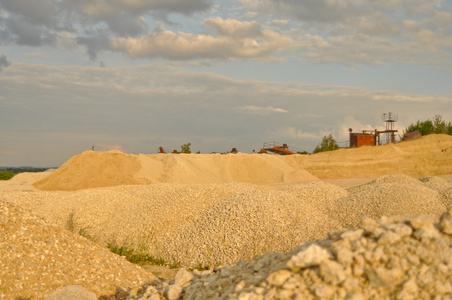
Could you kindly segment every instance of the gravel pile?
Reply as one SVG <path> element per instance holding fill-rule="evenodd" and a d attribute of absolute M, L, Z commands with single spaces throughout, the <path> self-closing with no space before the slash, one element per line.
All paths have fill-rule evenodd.
<path fill-rule="evenodd" d="M 413 177 L 403 174 L 392 174 L 390 175 L 385 175 L 377 178 L 365 184 L 354 187 L 349 188 L 346 190 L 350 193 L 352 193 L 362 191 L 367 189 L 370 187 L 379 185 L 384 184 L 410 184 L 419 185 L 419 180 Z"/>
<path fill-rule="evenodd" d="M 448 210 L 439 220 L 424 216 L 382 218 L 377 222 L 371 219 L 364 219 L 356 229 L 334 234 L 328 239 L 304 244 L 287 254 L 268 253 L 245 262 L 241 262 L 231 267 L 222 269 L 206 278 L 195 277 L 184 292 L 183 299 L 392 299 L 450 299 L 452 295 L 452 250 L 450 246 L 452 241 L 452 210 Z"/>
<path fill-rule="evenodd" d="M 73 234 L 61 228 L 53 226 L 41 218 L 27 210 L 0 200 L 0 299 L 42 299 L 43 296 L 67 285 L 81 285 L 98 295 L 114 293 L 117 287 L 130 287 L 142 285 L 146 282 L 156 279 L 155 276 L 130 263 L 106 249 L 78 235 Z"/>
<path fill-rule="evenodd" d="M 431 189 L 438 190 L 436 191 L 441 192 L 449 188 L 450 187 L 449 183 L 445 180 L 439 177 L 434 176 L 432 177 L 427 177 L 419 178 L 420 181 L 424 183 L 425 186 Z"/>
<path fill-rule="evenodd" d="M 179 264 L 187 267 L 208 266 L 212 267 L 220 264 L 230 264 L 270 251 L 286 252 L 303 242 L 324 238 L 329 231 L 336 231 L 357 226 L 362 217 L 367 216 L 378 219 L 383 216 L 425 214 L 437 217 L 446 209 L 451 201 L 449 189 L 439 192 L 426 186 L 430 182 L 442 188 L 448 186 L 446 182 L 432 178 L 423 181 L 404 175 L 392 175 L 381 177 L 369 183 L 347 191 L 341 187 L 321 181 L 316 181 L 297 184 L 282 184 L 266 185 L 242 183 L 184 185 L 167 183 L 150 185 L 121 186 L 66 192 L 21 192 L 0 194 L 0 198 L 33 211 L 58 226 L 82 235 L 103 246 L 110 243 L 144 252 L 173 264 Z"/>
<path fill-rule="evenodd" d="M 7 193 L 0 194 L 0 198 L 13 203 L 32 210 L 56 225 L 76 233 L 80 233 L 103 246 L 111 242 L 120 246 L 125 245 L 130 248 L 145 251 L 154 256 L 162 257 L 165 252 L 162 245 L 177 234 L 193 224 L 196 219 L 209 207 L 227 197 L 256 189 L 266 189 L 265 186 L 235 183 L 228 184 L 207 184 L 191 185 L 169 184 L 122 186 L 84 190 L 72 192 L 29 192 Z"/>
<path fill-rule="evenodd" d="M 305 243 L 287 253 L 268 252 L 247 261 L 241 261 L 231 266 L 223 266 L 213 270 L 190 272 L 184 269 L 179 270 L 174 279 L 163 282 L 158 280 L 140 287 L 119 292 L 102 299 L 117 299 L 121 294 L 124 299 L 141 299 L 164 300 L 187 299 L 191 300 L 204 299 L 272 300 L 313 299 L 452 299 L 452 208 L 437 218 L 427 216 L 395 217 L 384 217 L 377 221 L 369 218 L 363 219 L 357 228 L 332 234 L 326 239 Z"/>
<path fill-rule="evenodd" d="M 286 252 L 302 242 L 326 237 L 328 231 L 337 230 L 341 228 L 335 220 L 330 218 L 336 199 L 347 194 L 345 190 L 331 184 L 317 181 L 295 185 L 285 185 L 274 190 L 253 190 L 222 199 L 204 212 L 193 225 L 182 231 L 171 240 L 164 244 L 166 251 L 164 256 L 172 263 L 177 263 L 188 267 L 203 266 L 216 266 L 220 264 L 232 264 L 241 259 L 249 259 L 256 255 L 271 251 Z"/>
<path fill-rule="evenodd" d="M 437 217 L 447 208 L 445 204 L 445 197 L 435 190 L 430 189 L 424 186 L 421 182 L 417 181 L 415 184 L 409 183 L 402 184 L 398 183 L 392 183 L 372 184 L 339 200 L 338 209 L 336 213 L 336 219 L 344 228 L 355 227 L 364 216 L 370 217 L 376 219 L 386 216 L 405 215 L 409 216 L 423 214 Z"/>
<path fill-rule="evenodd" d="M 447 207 L 451 207 L 452 205 L 452 187 L 442 191 L 441 193 L 443 196 Z"/>

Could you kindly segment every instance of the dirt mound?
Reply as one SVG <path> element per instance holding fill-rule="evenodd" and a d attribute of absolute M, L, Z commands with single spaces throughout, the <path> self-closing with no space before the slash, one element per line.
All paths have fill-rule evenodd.
<path fill-rule="evenodd" d="M 0 201 L 0 226 L 1 230 L 0 241 L 0 299 L 41 299 L 47 294 L 67 285 L 81 285 L 90 290 L 99 296 L 106 293 L 113 293 L 117 286 L 127 287 L 141 285 L 145 282 L 156 279 L 153 275 L 130 263 L 106 249 L 78 235 L 73 234 L 61 228 L 55 227 L 34 214 L 26 210 L 6 202 Z"/>

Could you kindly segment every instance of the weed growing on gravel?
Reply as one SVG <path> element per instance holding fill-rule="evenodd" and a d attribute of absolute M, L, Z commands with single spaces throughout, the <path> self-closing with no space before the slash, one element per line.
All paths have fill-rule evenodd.
<path fill-rule="evenodd" d="M 161 258 L 156 258 L 142 251 L 138 252 L 134 249 L 131 249 L 126 246 L 119 246 L 114 243 L 108 243 L 107 248 L 112 252 L 118 255 L 123 256 L 130 262 L 136 264 L 145 264 L 162 265 L 167 265 L 167 262 Z"/>

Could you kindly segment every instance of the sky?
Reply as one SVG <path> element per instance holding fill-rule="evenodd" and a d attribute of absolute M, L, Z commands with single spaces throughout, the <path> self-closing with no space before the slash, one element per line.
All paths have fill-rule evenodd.
<path fill-rule="evenodd" d="M 393 126 L 401 133 L 410 124 L 440 115 L 447 121 L 452 121 L 452 0 L 148 0 L 0 0 L 0 166 L 58 167 L 73 156 L 93 148 L 100 151 L 116 149 L 131 154 L 155 154 L 160 146 L 169 151 L 181 149 L 181 145 L 190 143 L 192 152 L 210 153 L 236 150 L 246 153 L 260 150 L 265 142 L 285 143 L 302 151 L 312 152 L 325 136 L 332 134 L 340 146 L 347 146 L 350 127 L 355 132 L 370 129 L 384 130 L 383 114 L 391 112 L 397 119 Z"/>

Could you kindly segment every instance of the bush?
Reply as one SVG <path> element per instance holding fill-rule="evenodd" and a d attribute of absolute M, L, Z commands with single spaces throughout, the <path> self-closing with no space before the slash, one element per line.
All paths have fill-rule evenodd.
<path fill-rule="evenodd" d="M 8 180 L 15 176 L 15 173 L 12 172 L 7 170 L 2 170 L 4 171 L 0 171 L 0 180 Z"/>
<path fill-rule="evenodd" d="M 181 152 L 179 153 L 185 153 L 190 154 L 191 152 L 190 148 L 191 144 L 192 143 L 188 143 L 181 146 Z"/>

